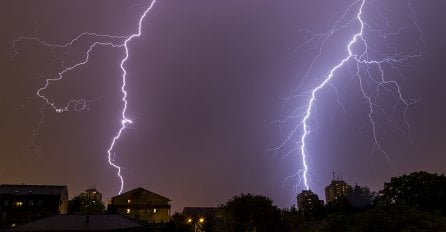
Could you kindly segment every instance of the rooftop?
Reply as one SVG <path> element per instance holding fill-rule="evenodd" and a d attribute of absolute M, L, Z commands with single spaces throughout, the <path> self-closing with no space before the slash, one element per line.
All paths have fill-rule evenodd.
<path fill-rule="evenodd" d="M 172 201 L 168 198 L 163 196 L 145 189 L 141 187 L 139 187 L 132 190 L 128 191 L 116 196 L 112 197 L 112 199 L 125 197 L 130 196 L 136 196 L 147 195 L 151 195 L 167 201 Z"/>
<path fill-rule="evenodd" d="M 65 192 L 67 188 L 66 186 L 50 185 L 27 185 L 23 184 L 21 185 L 17 185 L 1 184 L 0 187 L 0 194 L 4 194 L 25 195 L 33 194 L 40 195 L 60 195 L 64 190 Z"/>
<path fill-rule="evenodd" d="M 27 224 L 19 225 L 9 231 L 109 231 L 126 229 L 133 228 L 141 227 L 144 225 L 139 223 L 120 215 L 112 214 L 105 215 L 89 215 L 88 224 L 86 215 L 59 215 L 34 221 Z"/>

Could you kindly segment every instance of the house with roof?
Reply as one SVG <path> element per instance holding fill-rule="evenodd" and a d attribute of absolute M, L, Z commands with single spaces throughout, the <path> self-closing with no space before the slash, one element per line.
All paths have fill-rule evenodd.
<path fill-rule="evenodd" d="M 108 205 L 108 211 L 111 213 L 117 213 L 136 220 L 143 221 L 149 223 L 165 223 L 170 221 L 170 211 L 171 207 L 169 203 L 171 201 L 168 198 L 140 187 L 111 198 Z"/>
<path fill-rule="evenodd" d="M 60 214 L 66 214 L 68 209 L 68 193 L 67 186 L 45 185 L 16 185 L 2 184 L 0 187 L 0 228 L 15 226 L 17 224 L 28 222 L 37 219 Z"/>

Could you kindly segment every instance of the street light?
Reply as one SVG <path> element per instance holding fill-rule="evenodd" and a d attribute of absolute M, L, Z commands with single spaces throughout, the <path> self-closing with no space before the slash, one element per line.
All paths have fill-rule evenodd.
<path fill-rule="evenodd" d="M 203 226 L 202 224 L 204 223 L 205 219 L 201 217 L 202 218 L 198 218 L 198 220 L 194 220 L 193 218 L 189 218 L 187 219 L 187 223 L 193 223 L 194 228 L 194 232 L 202 232 L 202 228 Z"/>

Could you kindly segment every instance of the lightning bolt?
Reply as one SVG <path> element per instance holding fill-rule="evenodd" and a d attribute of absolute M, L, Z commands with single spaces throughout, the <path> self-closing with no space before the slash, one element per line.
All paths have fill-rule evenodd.
<path fill-rule="evenodd" d="M 61 44 L 50 43 L 42 40 L 36 37 L 20 37 L 13 41 L 13 56 L 18 55 L 17 44 L 24 40 L 33 41 L 49 49 L 52 53 L 54 58 L 60 62 L 62 69 L 55 77 L 45 78 L 45 84 L 36 91 L 36 96 L 43 100 L 45 104 L 40 108 L 41 118 L 39 124 L 33 132 L 33 146 L 40 148 L 35 143 L 35 137 L 43 122 L 43 111 L 47 105 L 58 113 L 63 113 L 72 110 L 79 112 L 80 111 L 88 110 L 90 104 L 98 99 L 87 100 L 82 98 L 78 99 L 72 99 L 62 105 L 58 104 L 45 95 L 45 91 L 52 83 L 63 80 L 64 76 L 68 73 L 88 63 L 92 52 L 99 46 L 123 49 L 125 54 L 119 65 L 122 71 L 121 81 L 122 107 L 121 113 L 120 128 L 113 137 L 107 151 L 107 158 L 108 164 L 117 170 L 116 174 L 120 181 L 119 195 L 122 193 L 124 186 L 124 179 L 121 173 L 121 167 L 115 161 L 114 149 L 117 142 L 128 125 L 132 123 L 132 120 L 128 118 L 127 113 L 127 89 L 126 91 L 127 72 L 125 65 L 129 57 L 129 51 L 128 44 L 133 40 L 141 36 L 142 32 L 142 25 L 145 18 L 155 5 L 156 0 L 152 0 L 147 7 L 138 20 L 138 30 L 133 34 L 126 36 L 122 36 L 84 32 L 80 34 L 67 43 Z M 80 40 L 89 40 L 90 44 L 84 53 L 85 54 L 82 60 L 72 65 L 67 65 L 64 59 L 70 53 L 73 46 L 81 42 Z M 59 51 L 63 51 L 61 56 Z"/>
<path fill-rule="evenodd" d="M 400 52 L 396 46 L 388 42 L 389 38 L 395 37 L 405 30 L 415 30 L 419 35 L 417 44 L 424 45 L 423 36 L 421 28 L 417 23 L 417 18 L 412 6 L 412 1 L 408 2 L 410 24 L 399 27 L 395 30 L 391 31 L 389 19 L 385 14 L 386 8 L 378 1 L 355 0 L 350 4 L 326 34 L 318 34 L 308 30 L 300 30 L 310 37 L 295 49 L 309 47 L 317 51 L 306 72 L 298 86 L 286 99 L 282 108 L 281 119 L 275 122 L 282 123 L 294 120 L 299 120 L 292 128 L 280 145 L 272 150 L 277 151 L 284 148 L 289 143 L 298 144 L 283 156 L 285 157 L 297 151 L 300 155 L 301 167 L 295 174 L 287 177 L 282 185 L 284 185 L 291 179 L 298 178 L 295 190 L 303 183 L 305 189 L 310 190 L 309 162 L 308 164 L 309 154 L 307 143 L 309 135 L 316 130 L 310 123 L 315 113 L 319 93 L 330 87 L 335 90 L 337 104 L 346 112 L 337 89 L 332 82 L 336 78 L 343 78 L 336 73 L 343 68 L 348 68 L 352 78 L 349 83 L 355 78 L 358 82 L 360 92 L 368 107 L 368 112 L 364 123 L 369 125 L 373 146 L 373 151 L 383 154 L 392 167 L 395 167 L 388 154 L 380 143 L 377 119 L 379 115 L 383 116 L 400 131 L 401 129 L 393 116 L 398 112 L 398 108 L 402 107 L 402 119 L 405 128 L 409 129 L 410 125 L 406 115 L 408 108 L 419 101 L 419 99 L 409 99 L 405 98 L 397 81 L 392 79 L 386 79 L 386 70 L 394 70 L 399 76 L 404 77 L 400 67 L 410 60 L 420 56 L 419 48 L 404 53 Z M 329 40 L 342 31 L 356 26 L 355 32 L 346 43 L 345 48 L 346 54 L 332 66 L 319 82 L 309 91 L 299 94 L 299 89 L 311 76 L 315 66 L 322 56 Z M 371 2 L 378 15 L 385 23 L 384 29 L 377 29 L 378 25 L 369 23 L 365 19 L 366 3 Z M 304 97 L 308 96 L 305 104 L 297 108 L 283 118 L 284 107 L 293 99 Z M 390 94 L 395 100 L 391 110 L 386 109 L 380 102 L 379 98 L 383 93 Z M 378 48 L 374 47 L 367 36 L 371 35 L 380 38 L 386 50 L 391 52 L 379 53 Z M 353 14 L 352 18 L 347 17 Z M 352 13 L 357 9 L 356 13 Z"/>
<path fill-rule="evenodd" d="M 124 41 L 124 46 L 126 54 L 124 58 L 121 62 L 120 66 L 123 73 L 122 76 L 122 82 L 121 91 L 123 95 L 122 99 L 124 106 L 121 115 L 122 115 L 121 126 L 118 132 L 113 138 L 109 148 L 107 151 L 109 164 L 114 167 L 118 170 L 117 174 L 121 181 L 121 186 L 119 192 L 120 195 L 123 189 L 124 183 L 123 178 L 121 174 L 121 168 L 113 162 L 112 156 L 112 152 L 116 142 L 119 139 L 127 124 L 132 123 L 131 119 L 128 119 L 126 115 L 127 103 L 127 93 L 125 88 L 126 84 L 126 78 L 127 72 L 124 66 L 129 56 L 129 50 L 127 46 L 129 42 L 135 38 L 140 37 L 141 35 L 142 22 L 148 13 L 153 7 L 157 0 L 152 0 L 152 1 L 148 8 L 144 12 L 140 18 L 138 24 L 138 33 L 133 34 Z"/>

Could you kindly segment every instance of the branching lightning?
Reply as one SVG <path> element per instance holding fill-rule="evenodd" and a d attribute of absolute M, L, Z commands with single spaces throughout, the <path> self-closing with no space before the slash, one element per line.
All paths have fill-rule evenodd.
<path fill-rule="evenodd" d="M 139 20 L 138 25 L 138 32 L 132 35 L 125 40 L 124 43 L 125 52 L 126 54 L 124 58 L 121 62 L 120 66 L 123 72 L 122 77 L 122 85 L 121 90 L 123 95 L 122 99 L 124 106 L 121 115 L 122 113 L 121 127 L 118 132 L 113 139 L 108 150 L 107 149 L 108 157 L 108 161 L 110 165 L 114 167 L 118 170 L 117 174 L 121 181 L 121 185 L 120 189 L 119 194 L 122 192 L 123 188 L 124 182 L 123 178 L 121 174 L 121 168 L 113 162 L 112 153 L 115 143 L 120 137 L 127 124 L 133 122 L 127 118 L 126 114 L 127 104 L 127 93 L 125 88 L 126 84 L 126 78 L 127 72 L 124 65 L 127 60 L 129 56 L 129 51 L 127 46 L 130 41 L 135 38 L 141 36 L 142 21 L 150 10 L 152 9 L 156 1 L 157 0 L 152 0 L 150 5 L 143 14 Z"/>
<path fill-rule="evenodd" d="M 67 43 L 63 44 L 48 43 L 36 37 L 20 37 L 13 41 L 14 56 L 18 54 L 16 47 L 19 42 L 27 40 L 36 42 L 41 45 L 51 50 L 54 58 L 60 62 L 62 68 L 56 77 L 45 78 L 45 84 L 36 91 L 36 95 L 46 103 L 40 108 L 41 118 L 37 127 L 33 132 L 33 146 L 38 147 L 35 143 L 35 137 L 43 122 L 43 111 L 47 105 L 58 113 L 63 113 L 71 110 L 78 111 L 88 110 L 90 103 L 98 99 L 89 100 L 81 98 L 79 99 L 72 99 L 62 105 L 55 104 L 57 103 L 45 95 L 45 91 L 52 83 L 63 80 L 64 76 L 68 73 L 88 63 L 91 54 L 97 46 L 124 49 L 125 55 L 119 64 L 122 71 L 121 81 L 121 89 L 123 107 L 121 113 L 120 128 L 114 136 L 107 150 L 107 160 L 110 166 L 117 170 L 117 175 L 120 181 L 119 195 L 123 191 L 124 185 L 124 179 L 121 173 L 121 167 L 115 161 L 114 148 L 117 142 L 128 125 L 133 121 L 127 117 L 127 92 L 126 87 L 127 71 L 125 65 L 129 57 L 129 50 L 128 45 L 132 40 L 141 36 L 142 32 L 142 25 L 143 21 L 147 15 L 152 9 L 157 0 L 151 0 L 148 6 L 138 20 L 138 28 L 137 32 L 128 36 L 121 36 L 84 32 L 80 34 Z M 67 66 L 64 57 L 70 53 L 70 49 L 77 43 L 80 43 L 80 39 L 89 40 L 90 44 L 84 53 L 85 54 L 82 60 L 74 64 Z M 59 55 L 60 51 L 63 51 L 62 55 Z"/>
<path fill-rule="evenodd" d="M 350 4 L 326 34 L 318 34 L 308 30 L 301 30 L 310 37 L 296 48 L 301 49 L 306 47 L 310 50 L 315 49 L 316 53 L 297 89 L 285 99 L 284 107 L 290 100 L 305 97 L 305 105 L 297 108 L 277 122 L 282 123 L 297 120 L 295 126 L 290 129 L 282 143 L 273 150 L 278 151 L 290 143 L 297 144 L 284 155 L 287 156 L 298 151 L 301 159 L 300 169 L 293 175 L 286 178 L 284 184 L 291 179 L 298 179 L 295 191 L 303 183 L 305 189 L 310 190 L 308 137 L 315 129 L 310 122 L 314 116 L 317 102 L 320 92 L 332 87 L 337 97 L 335 102 L 346 112 L 333 80 L 337 78 L 344 78 L 340 75 L 335 75 L 342 69 L 347 69 L 351 74 L 349 83 L 356 79 L 362 96 L 368 106 L 368 113 L 363 122 L 369 127 L 373 145 L 373 152 L 382 153 L 390 165 L 395 166 L 380 142 L 380 137 L 378 131 L 378 116 L 386 118 L 395 128 L 400 129 L 394 117 L 396 113 L 401 112 L 403 126 L 408 130 L 410 125 L 406 115 L 408 108 L 419 101 L 418 99 L 409 99 L 405 97 L 397 80 L 386 77 L 386 72 L 392 71 L 401 77 L 405 77 L 400 69 L 408 60 L 421 56 L 419 47 L 423 45 L 423 34 L 420 27 L 417 23 L 417 19 L 410 0 L 407 5 L 410 23 L 391 31 L 389 19 L 385 13 L 386 9 L 383 4 L 376 0 L 356 0 Z M 327 69 L 327 74 L 312 87 L 311 91 L 299 92 L 299 88 L 311 77 L 316 65 L 324 53 L 328 43 L 334 36 L 355 27 L 354 33 L 345 44 L 345 55 L 337 62 Z M 405 30 L 415 30 L 419 36 L 417 41 L 418 47 L 409 51 L 399 52 L 398 48 L 390 43 L 388 39 L 398 35 Z M 365 12 L 368 6 L 373 7 L 378 16 L 385 24 L 383 29 L 378 29 L 378 25 L 367 22 Z M 391 95 L 394 100 L 390 110 L 381 104 L 380 99 L 384 93 Z M 379 38 L 384 47 L 386 52 L 381 51 L 373 45 L 369 36 Z M 348 15 L 354 15 L 350 19 Z"/>

